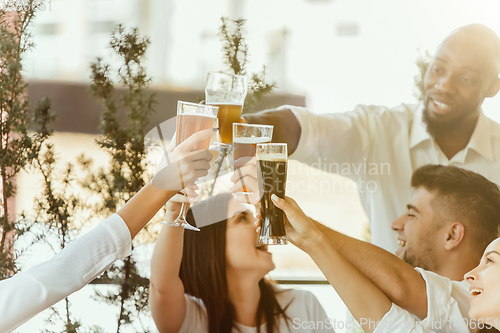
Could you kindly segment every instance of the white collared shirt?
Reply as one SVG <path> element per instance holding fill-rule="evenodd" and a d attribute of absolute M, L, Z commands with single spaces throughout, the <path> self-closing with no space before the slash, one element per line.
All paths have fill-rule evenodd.
<path fill-rule="evenodd" d="M 353 111 L 342 113 L 314 114 L 301 107 L 287 106 L 279 107 L 292 110 L 301 126 L 301 136 L 296 150 L 290 157 L 312 166 L 350 178 L 357 183 L 361 201 L 370 222 L 373 243 L 391 252 L 396 250 L 396 233 L 391 228 L 391 223 L 406 211 L 406 205 L 411 196 L 410 180 L 414 170 L 423 165 L 430 164 L 452 165 L 476 172 L 500 185 L 500 125 L 481 113 L 468 145 L 449 160 L 426 130 L 426 125 L 422 122 L 423 104 L 407 105 L 403 104 L 394 108 L 375 106 L 358 105 Z"/>
<path fill-rule="evenodd" d="M 478 327 L 476 322 L 471 323 L 468 314 L 470 306 L 468 300 L 470 296 L 469 290 L 470 284 L 465 281 L 452 281 L 447 278 L 421 268 L 415 268 L 425 280 L 427 292 L 427 316 L 424 320 L 420 320 L 408 312 L 393 304 L 390 310 L 383 318 L 374 333 L 427 333 L 431 332 L 450 333 L 463 333 L 476 332 Z"/>
<path fill-rule="evenodd" d="M 128 227 L 119 215 L 113 214 L 92 230 L 77 239 L 48 261 L 33 267 L 25 272 L 19 273 L 8 279 L 0 281 L 0 333 L 9 332 L 42 311 L 80 289 L 104 272 L 115 260 L 131 255 L 131 237 Z"/>

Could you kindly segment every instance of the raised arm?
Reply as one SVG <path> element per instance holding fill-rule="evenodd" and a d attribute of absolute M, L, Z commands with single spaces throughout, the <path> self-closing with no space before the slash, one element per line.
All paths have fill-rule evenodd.
<path fill-rule="evenodd" d="M 316 226 L 322 233 L 331 245 L 347 260 L 389 297 L 392 302 L 422 319 L 426 318 L 427 314 L 427 300 L 426 285 L 424 280 L 420 274 L 411 266 L 399 258 L 383 249 L 369 243 L 355 239 L 335 231 L 325 226 L 318 222 L 314 221 Z"/>
<path fill-rule="evenodd" d="M 180 268 L 183 250 L 183 241 L 184 229 L 179 227 L 164 225 L 155 244 L 153 255 L 151 262 L 150 295 L 149 299 L 152 315 L 159 332 L 178 332 L 182 326 L 186 313 L 186 302 L 184 296 L 184 287 L 179 275 Z M 187 198 L 183 195 L 177 194 L 167 204 L 167 208 L 166 221 L 173 221 L 179 214 L 181 205 L 180 202 L 187 202 Z"/>
<path fill-rule="evenodd" d="M 0 281 L 0 332 L 10 332 L 35 315 L 80 289 L 99 275 L 105 270 L 116 260 L 130 255 L 131 249 L 131 240 L 150 220 L 163 205 L 171 197 L 181 189 L 178 175 L 182 175 L 186 186 L 207 173 L 212 155 L 209 151 L 190 152 L 190 148 L 199 141 L 209 137 L 213 134 L 212 130 L 197 133 L 182 143 L 187 142 L 184 146 L 179 145 L 170 155 L 170 160 L 175 162 L 164 168 L 155 176 L 152 183 L 148 184 L 131 199 L 126 203 L 124 207 L 93 229 L 70 244 L 53 258 L 11 278 Z"/>
<path fill-rule="evenodd" d="M 293 199 L 287 197 L 286 201 L 273 195 L 273 201 L 275 205 L 284 211 L 289 222 L 286 226 L 287 235 L 293 243 L 310 255 L 347 306 L 355 318 L 366 332 L 373 332 L 375 328 L 373 325 L 368 325 L 367 319 L 378 323 L 391 308 L 392 304 L 388 297 L 364 275 L 345 258 L 339 252 L 330 240 L 314 226 L 312 220 L 308 219 Z"/>
<path fill-rule="evenodd" d="M 273 133 L 273 142 L 282 143 L 288 143 L 288 154 L 291 155 L 297 147 L 301 133 L 301 127 L 296 117 L 290 109 L 280 109 L 278 110 L 271 110 L 250 114 L 243 115 L 245 119 L 248 123 L 255 124 L 261 124 L 272 125 L 274 126 Z"/>

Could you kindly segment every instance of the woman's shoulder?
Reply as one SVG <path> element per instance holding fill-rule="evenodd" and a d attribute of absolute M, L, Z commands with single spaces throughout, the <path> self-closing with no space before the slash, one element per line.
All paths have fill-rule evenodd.
<path fill-rule="evenodd" d="M 300 303 L 305 305 L 318 303 L 316 296 L 312 292 L 305 290 L 298 289 L 284 288 L 278 286 L 274 286 L 276 298 L 281 305 L 285 306 L 292 303 Z"/>

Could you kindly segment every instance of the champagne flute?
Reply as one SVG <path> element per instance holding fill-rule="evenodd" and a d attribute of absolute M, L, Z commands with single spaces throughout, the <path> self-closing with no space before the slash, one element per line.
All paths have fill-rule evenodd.
<path fill-rule="evenodd" d="M 217 127 L 217 119 L 218 107 L 214 106 L 178 101 L 176 125 L 176 145 L 178 145 L 196 132 L 203 130 Z M 201 231 L 199 229 L 187 223 L 186 218 L 187 211 L 189 208 L 189 204 L 182 203 L 180 214 L 175 221 L 162 223 L 175 226 L 181 226 L 189 230 Z M 197 143 L 192 150 L 208 150 L 218 143 L 216 141 L 217 136 L 213 134 L 212 138 L 208 138 Z"/>

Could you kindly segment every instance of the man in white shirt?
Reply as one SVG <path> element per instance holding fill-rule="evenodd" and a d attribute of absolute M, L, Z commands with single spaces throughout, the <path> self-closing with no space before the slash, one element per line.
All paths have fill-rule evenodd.
<path fill-rule="evenodd" d="M 200 177 L 207 176 L 212 154 L 208 151 L 191 151 L 192 147 L 200 141 L 212 136 L 213 130 L 209 129 L 194 134 L 168 154 L 169 164 L 163 165 L 151 182 L 146 185 L 115 214 L 103 221 L 99 226 L 77 239 L 48 261 L 0 282 L 0 333 L 10 332 L 33 316 L 82 288 L 102 273 L 116 260 L 131 255 L 131 240 L 154 216 L 169 199 L 185 186 L 190 186 Z M 187 192 L 191 197 L 195 197 L 192 186 Z"/>
<path fill-rule="evenodd" d="M 423 320 L 417 322 L 420 327 L 442 332 L 468 332 L 469 284 L 463 280 L 464 274 L 476 267 L 487 245 L 497 237 L 497 231 L 500 224 L 500 188 L 482 176 L 473 172 L 452 166 L 427 165 L 417 169 L 412 177 L 411 185 L 415 190 L 407 205 L 407 212 L 394 221 L 392 225 L 398 236 L 400 247 L 395 253 L 402 260 L 374 245 L 345 236 L 317 223 L 318 227 L 336 249 L 354 266 L 386 294 L 392 302 Z M 383 319 L 388 322 L 397 322 L 402 310 L 394 308 Z"/>
<path fill-rule="evenodd" d="M 372 315 L 377 321 L 381 319 L 380 311 L 385 314 L 379 332 L 461 332 L 475 331 L 478 326 L 476 322 L 469 327 L 469 284 L 462 279 L 464 275 L 477 266 L 487 245 L 497 237 L 497 231 L 500 224 L 500 188 L 479 174 L 453 166 L 427 165 L 417 169 L 413 175 L 411 184 L 415 191 L 407 206 L 407 213 L 394 221 L 393 226 L 398 233 L 401 247 L 396 253 L 402 260 L 375 245 L 348 237 L 317 223 L 315 227 L 290 199 L 288 207 L 281 204 L 295 230 L 287 227 L 287 231 L 300 247 L 311 256 L 335 287 L 352 312 L 357 314 L 357 318 L 365 314 Z M 394 304 L 380 309 L 381 299 L 374 291 L 371 296 L 359 276 L 359 272 Z M 340 278 L 346 272 L 339 273 L 336 267 L 346 259 L 352 266 L 353 279 L 359 279 L 358 289 L 348 277 Z M 294 237 L 298 233 L 300 238 Z"/>
<path fill-rule="evenodd" d="M 480 173 L 495 183 L 500 183 L 500 125 L 485 116 L 480 108 L 485 98 L 495 96 L 500 88 L 500 38 L 490 29 L 481 25 L 469 25 L 452 32 L 440 45 L 425 76 L 425 94 L 423 103 L 415 105 L 404 104 L 394 108 L 359 105 L 352 112 L 315 115 L 302 107 L 284 106 L 277 109 L 244 116 L 248 123 L 274 124 L 273 142 L 288 142 L 288 150 L 292 158 L 329 172 L 337 172 L 358 182 L 361 201 L 370 221 L 373 243 L 391 252 L 396 249 L 395 234 L 390 227 L 390 222 L 402 214 L 407 198 L 411 195 L 410 181 L 413 171 L 420 166 L 431 163 L 457 166 Z"/>

